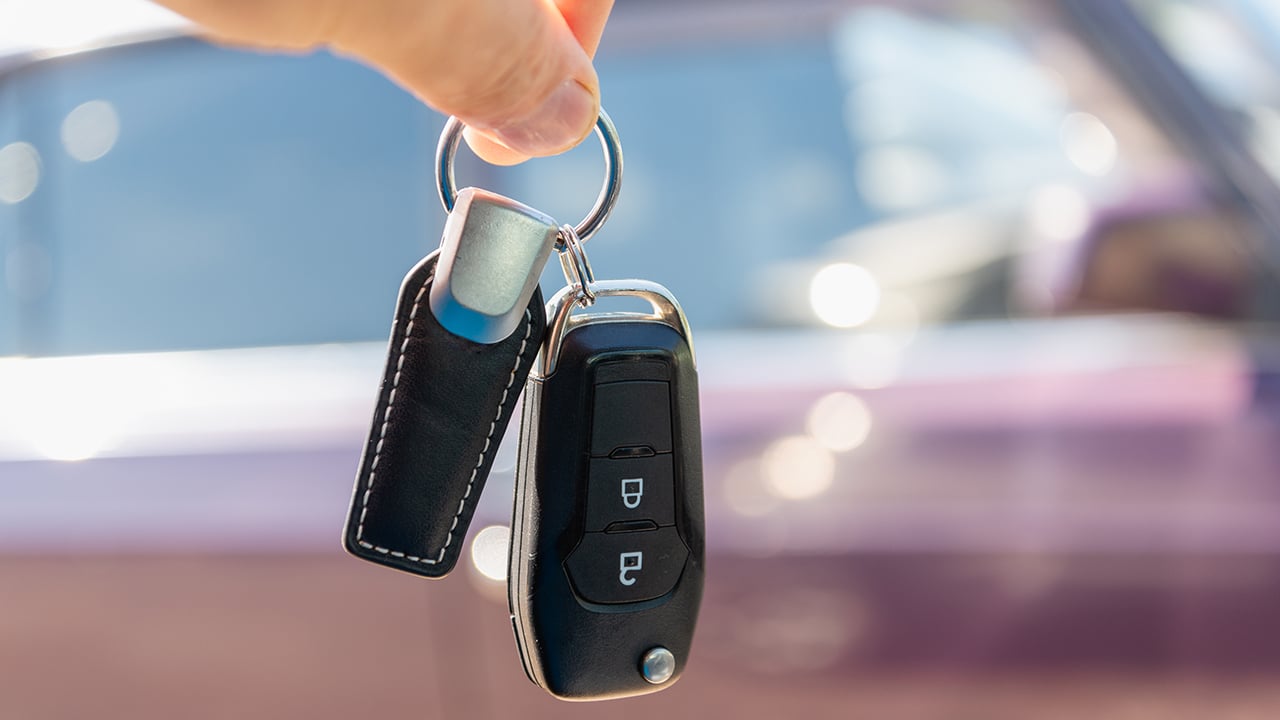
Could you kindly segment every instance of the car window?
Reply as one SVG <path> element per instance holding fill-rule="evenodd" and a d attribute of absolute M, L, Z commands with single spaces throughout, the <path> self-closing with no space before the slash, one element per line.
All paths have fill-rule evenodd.
<path fill-rule="evenodd" d="M 20 229 L 10 244 L 11 297 L 22 303 L 16 328 L 18 350 L 39 354 L 289 344 L 369 339 L 384 331 L 400 275 L 429 248 L 443 217 L 426 173 L 441 120 L 367 68 L 326 55 L 303 58 L 268 57 L 215 48 L 189 39 L 40 64 L 6 79 L 4 107 L 16 108 L 19 133 L 38 156 L 39 181 L 28 197 L 5 208 L 8 223 Z"/>
<path fill-rule="evenodd" d="M 1079 245 L 1103 210 L 1143 196 L 1182 197 L 1198 180 L 1189 163 L 1045 6 L 992 2 L 943 7 L 869 3 L 817 4 L 804 12 L 750 3 L 712 34 L 664 35 L 669 6 L 620 8 L 598 63 L 609 109 L 620 129 L 626 156 L 624 191 L 614 219 L 588 247 L 599 277 L 651 277 L 677 292 L 697 329 L 802 328 L 931 324 L 1041 312 L 1048 292 L 1038 261 Z M 434 144 L 443 120 L 374 72 L 333 56 L 277 57 L 227 50 L 184 38 L 61 58 L 11 72 L 0 83 L 0 228 L 4 230 L 5 288 L 0 304 L 0 353 L 42 355 L 384 340 L 400 277 L 437 243 L 443 219 L 431 174 Z M 567 222 L 581 216 L 597 192 L 602 167 L 598 147 L 590 142 L 562 157 L 505 169 L 464 162 L 459 180 L 511 195 Z M 547 294 L 563 284 L 553 262 L 542 281 Z M 716 28 L 714 12 L 689 10 L 693 22 Z"/>

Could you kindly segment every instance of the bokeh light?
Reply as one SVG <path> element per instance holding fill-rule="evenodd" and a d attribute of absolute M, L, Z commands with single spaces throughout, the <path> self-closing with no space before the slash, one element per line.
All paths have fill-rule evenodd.
<path fill-rule="evenodd" d="M 1083 172 L 1095 176 L 1107 175 L 1115 165 L 1118 153 L 1117 141 L 1109 128 L 1097 117 L 1088 113 L 1072 113 L 1063 120 L 1060 130 L 1060 137 L 1064 152 L 1072 163 Z"/>
<path fill-rule="evenodd" d="M 64 118 L 61 128 L 61 140 L 68 154 L 73 158 L 82 162 L 90 162 L 105 156 L 114 146 L 119 136 L 120 127 L 119 118 L 115 108 L 111 103 L 104 100 L 92 100 L 79 105 Z"/>
<path fill-rule="evenodd" d="M 860 446 L 868 439 L 872 426 L 872 415 L 866 403 L 856 395 L 844 392 L 835 392 L 822 397 L 813 405 L 808 414 L 806 426 L 810 435 L 827 449 L 836 452 L 847 452 Z"/>
<path fill-rule="evenodd" d="M 846 328 L 858 326 L 866 322 L 875 314 L 880 302 L 880 287 L 870 272 L 860 266 L 850 263 L 834 263 L 824 267 L 815 274 L 810 284 L 810 304 L 815 314 L 825 323 L 834 327 Z"/>
<path fill-rule="evenodd" d="M 776 441 L 767 448 L 763 455 L 762 469 L 767 488 L 778 497 L 790 500 L 800 500 L 816 497 L 827 491 L 833 483 L 835 470 L 835 460 L 831 452 L 814 438 L 807 436 L 789 436 Z"/>
<path fill-rule="evenodd" d="M 0 202 L 15 204 L 27 199 L 35 190 L 40 181 L 40 155 L 33 145 L 25 142 L 14 142 L 0 148 Z"/>
<path fill-rule="evenodd" d="M 510 527 L 503 525 L 488 526 L 477 533 L 472 542 L 471 559 L 474 567 L 484 577 L 497 582 L 506 581 L 508 571 L 508 552 L 510 541 Z"/>

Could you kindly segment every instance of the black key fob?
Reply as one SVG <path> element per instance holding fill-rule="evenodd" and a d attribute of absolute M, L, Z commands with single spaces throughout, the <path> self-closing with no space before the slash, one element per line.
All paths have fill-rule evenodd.
<path fill-rule="evenodd" d="M 650 301 L 654 313 L 574 313 L 580 297 L 573 287 L 564 289 L 548 304 L 549 330 L 525 392 L 510 559 L 509 600 L 518 647 L 529 678 L 555 696 L 575 700 L 616 698 L 653 692 L 675 683 L 687 663 L 704 584 L 704 526 L 698 389 L 694 355 L 687 323 L 674 297 L 662 286 L 640 280 L 594 283 L 595 296 L 634 296 Z"/>

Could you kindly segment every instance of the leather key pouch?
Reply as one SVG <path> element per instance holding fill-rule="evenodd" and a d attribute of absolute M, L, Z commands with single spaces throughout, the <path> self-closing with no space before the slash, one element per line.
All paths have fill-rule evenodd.
<path fill-rule="evenodd" d="M 513 334 L 496 343 L 482 344 L 454 335 L 439 325 L 427 302 L 437 265 L 438 250 L 427 257 L 408 274 L 400 291 L 386 365 L 371 429 L 363 454 L 344 535 L 344 545 L 350 553 L 370 561 L 431 578 L 444 577 L 455 564 L 488 473 L 540 345 L 546 323 L 541 291 L 536 291 Z"/>

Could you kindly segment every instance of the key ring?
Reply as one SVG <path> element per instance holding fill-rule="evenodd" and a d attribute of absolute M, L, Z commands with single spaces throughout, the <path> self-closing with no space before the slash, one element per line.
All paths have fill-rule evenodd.
<path fill-rule="evenodd" d="M 581 307 L 590 307 L 596 299 L 594 274 L 576 229 L 566 223 L 561 227 L 560 236 L 556 244 L 559 260 L 568 286 L 575 289 Z"/>
<path fill-rule="evenodd" d="M 614 124 L 602 107 L 595 126 L 595 131 L 600 140 L 604 154 L 606 179 L 594 205 L 584 220 L 573 228 L 576 242 L 584 243 L 600 229 L 612 211 L 620 190 L 623 167 L 623 158 L 619 140 Z M 456 180 L 453 166 L 456 153 L 462 135 L 463 123 L 452 115 L 446 122 L 437 146 L 435 174 L 440 197 L 446 210 L 451 212 L 456 202 Z"/>

